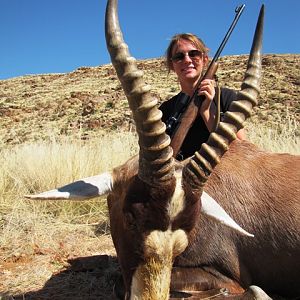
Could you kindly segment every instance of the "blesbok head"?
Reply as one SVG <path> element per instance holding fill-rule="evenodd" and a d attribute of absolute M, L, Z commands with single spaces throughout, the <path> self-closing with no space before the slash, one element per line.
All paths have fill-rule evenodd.
<path fill-rule="evenodd" d="M 256 100 L 259 90 L 261 67 L 261 53 L 263 18 L 263 7 L 260 14 L 244 80 L 238 95 L 238 101 L 234 101 L 216 131 L 211 134 L 209 139 L 193 157 L 183 162 L 174 160 L 169 136 L 165 133 L 166 127 L 161 118 L 163 113 L 157 108 L 158 101 L 150 94 L 150 87 L 144 83 L 142 71 L 138 70 L 135 59 L 130 56 L 127 46 L 124 42 L 117 15 L 117 0 L 108 0 L 105 27 L 107 46 L 112 62 L 127 98 L 135 122 L 139 145 L 139 155 L 111 172 L 87 178 L 63 187 L 31 197 L 38 199 L 57 199 L 88 198 L 109 193 L 108 202 L 111 228 L 111 232 L 121 267 L 126 291 L 126 299 L 169 299 L 169 294 L 172 266 L 175 258 L 182 253 L 194 238 L 194 227 L 201 211 L 247 235 L 250 235 L 238 226 L 213 199 L 203 191 L 206 182 L 223 155 L 228 149 L 230 144 L 236 137 L 236 132 L 243 127 L 244 121 L 250 116 L 252 108 L 257 104 Z"/>

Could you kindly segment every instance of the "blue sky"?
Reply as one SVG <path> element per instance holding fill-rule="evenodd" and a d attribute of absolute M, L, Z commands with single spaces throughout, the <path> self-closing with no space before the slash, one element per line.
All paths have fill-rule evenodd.
<path fill-rule="evenodd" d="M 264 53 L 300 53 L 300 23 L 299 19 L 300 5 L 300 0 L 243 0 L 239 1 L 235 0 L 191 0 L 187 1 L 171 0 L 119 0 L 119 18 L 125 40 L 129 47 L 131 55 L 139 59 L 154 58 L 163 56 L 170 38 L 175 34 L 181 32 L 193 32 L 202 38 L 210 49 L 210 55 L 213 56 L 229 27 L 235 15 L 234 11 L 237 5 L 246 4 L 245 9 L 234 31 L 221 55 L 235 55 L 248 53 L 261 4 L 265 3 L 265 18 Z M 30 74 L 59 73 L 70 72 L 81 66 L 96 66 L 110 63 L 104 39 L 104 16 L 106 0 L 0 0 L 0 80 Z"/>

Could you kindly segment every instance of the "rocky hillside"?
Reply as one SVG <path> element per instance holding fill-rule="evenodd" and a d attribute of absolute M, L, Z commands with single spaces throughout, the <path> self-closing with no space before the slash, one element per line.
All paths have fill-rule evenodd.
<path fill-rule="evenodd" d="M 0 81 L 0 126 L 1 144 L 13 144 L 36 140 L 56 138 L 62 135 L 74 135 L 82 139 L 86 139 L 101 134 L 105 130 L 128 130 L 134 127 L 127 102 L 114 70 L 110 64 L 97 67 L 83 67 L 66 74 L 48 74 L 19 77 Z M 270 54 L 263 57 L 263 78 L 259 106 L 251 120 L 267 123 L 279 123 L 288 118 L 300 121 L 300 102 L 298 97 L 300 82 L 300 55 L 274 55 Z M 145 81 L 152 86 L 152 92 L 162 102 L 178 92 L 179 87 L 173 74 L 168 74 L 162 59 L 151 59 L 137 62 L 139 67 L 145 74 Z M 217 74 L 221 84 L 230 87 L 239 89 L 246 66 L 247 55 L 221 57 L 220 66 Z"/>

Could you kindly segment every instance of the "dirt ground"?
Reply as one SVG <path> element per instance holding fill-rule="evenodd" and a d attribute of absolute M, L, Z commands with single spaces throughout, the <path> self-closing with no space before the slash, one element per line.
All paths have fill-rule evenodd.
<path fill-rule="evenodd" d="M 23 254 L 0 263 L 0 300 L 50 299 L 55 300 L 72 299 L 77 300 L 81 299 L 89 300 L 98 299 L 108 300 L 115 299 L 113 295 L 113 288 L 115 284 L 120 278 L 119 268 L 112 243 L 109 235 L 102 238 L 102 253 L 80 253 L 83 255 L 70 257 L 69 254 L 63 251 L 60 253 L 55 253 L 50 250 L 37 251 L 34 255 L 27 256 Z"/>

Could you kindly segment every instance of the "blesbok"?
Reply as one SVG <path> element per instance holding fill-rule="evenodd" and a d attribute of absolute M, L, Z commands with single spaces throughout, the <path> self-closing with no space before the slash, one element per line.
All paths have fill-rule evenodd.
<path fill-rule="evenodd" d="M 182 162 L 173 160 L 170 139 L 165 132 L 165 125 L 161 120 L 161 113 L 157 107 L 157 100 L 151 96 L 149 87 L 144 84 L 141 71 L 137 69 L 135 60 L 130 56 L 119 26 L 116 0 L 108 0 L 106 14 L 106 40 L 112 61 L 129 102 L 139 139 L 139 154 L 112 171 L 80 180 L 60 188 L 28 197 L 35 199 L 84 199 L 107 194 L 112 237 L 120 264 L 125 288 L 125 299 L 151 299 L 162 300 L 171 297 L 199 299 L 204 295 L 198 292 L 226 288 L 230 297 L 251 298 L 268 298 L 264 292 L 289 297 L 300 296 L 300 157 L 287 154 L 275 154 L 262 151 L 249 142 L 236 140 L 236 133 L 250 115 L 252 107 L 256 105 L 261 74 L 261 51 L 264 8 L 261 9 L 245 75 L 237 101 L 233 102 L 223 120 L 209 139 L 193 157 Z M 247 231 L 239 228 L 229 215 Z"/>

